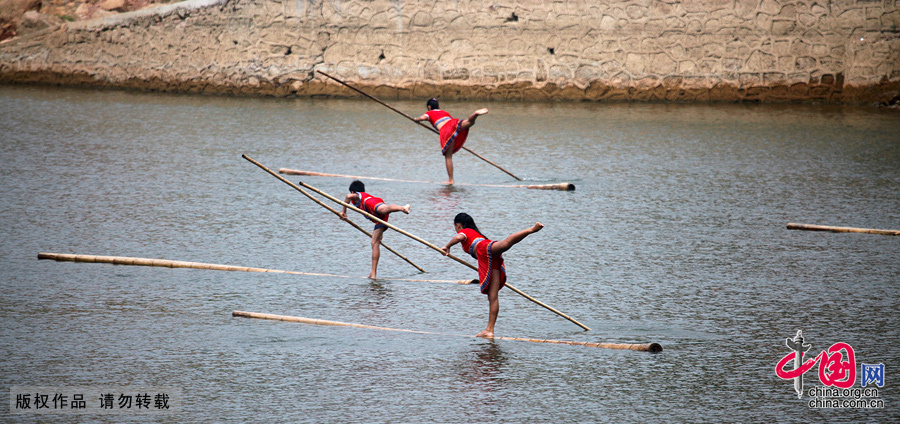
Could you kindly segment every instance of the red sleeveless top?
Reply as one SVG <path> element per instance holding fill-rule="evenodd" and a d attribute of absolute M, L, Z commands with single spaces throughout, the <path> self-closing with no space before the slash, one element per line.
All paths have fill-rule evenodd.
<path fill-rule="evenodd" d="M 439 109 L 436 109 L 426 112 L 429 120 L 436 130 L 441 130 L 438 128 L 439 124 L 443 123 L 452 119 L 451 115 L 449 113 Z"/>
<path fill-rule="evenodd" d="M 379 204 L 384 203 L 383 199 L 376 197 L 364 192 L 359 192 L 359 202 L 354 205 L 363 210 L 373 215 L 377 215 L 375 209 Z"/>
<path fill-rule="evenodd" d="M 463 234 L 466 238 L 460 243 L 463 250 L 467 253 L 471 255 L 472 257 L 477 259 L 473 245 L 478 239 L 490 241 L 484 236 L 476 231 L 472 229 L 465 228 L 461 230 L 460 229 L 459 234 Z"/>

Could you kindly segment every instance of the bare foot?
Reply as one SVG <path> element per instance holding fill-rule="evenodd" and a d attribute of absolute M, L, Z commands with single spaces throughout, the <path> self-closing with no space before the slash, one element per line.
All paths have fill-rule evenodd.
<path fill-rule="evenodd" d="M 487 108 L 481 108 L 483 109 L 479 109 L 472 113 L 476 115 L 481 115 L 489 113 Z"/>
<path fill-rule="evenodd" d="M 478 333 L 475 337 L 489 338 L 493 338 L 495 336 L 494 335 L 492 331 L 484 330 L 482 332 Z"/>
<path fill-rule="evenodd" d="M 374 273 L 369 273 L 371 274 L 367 277 L 369 278 L 375 280 L 373 279 L 377 279 L 376 277 L 376 273 L 372 272 Z"/>
<path fill-rule="evenodd" d="M 446 182 L 445 180 L 442 184 L 452 185 L 454 184 L 454 180 L 447 180 Z"/>
<path fill-rule="evenodd" d="M 534 233 L 539 231 L 545 226 L 539 222 L 538 222 L 531 228 L 531 232 Z"/>

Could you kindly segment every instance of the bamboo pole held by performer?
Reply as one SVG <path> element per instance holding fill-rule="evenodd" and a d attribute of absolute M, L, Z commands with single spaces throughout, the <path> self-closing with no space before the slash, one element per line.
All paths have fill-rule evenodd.
<path fill-rule="evenodd" d="M 431 131 L 437 134 L 440 134 L 437 130 L 422 123 L 414 120 L 414 118 L 403 112 L 372 96 L 365 92 L 354 87 L 343 81 L 320 70 L 317 70 L 317 72 L 370 99 L 382 105 L 403 116 L 422 127 Z M 522 180 L 518 177 L 502 167 L 478 154 L 463 145 L 462 149 L 474 155 L 480 159 L 499 169 L 517 180 Z"/>
<path fill-rule="evenodd" d="M 300 192 L 318 204 L 324 207 L 333 213 L 340 217 L 340 213 L 315 197 L 265 166 L 249 157 L 246 155 L 242 155 L 243 158 L 256 165 L 262 169 Z M 382 246 L 422 272 L 426 272 L 426 271 L 403 255 L 388 246 L 382 242 L 380 242 L 381 246 Z M 373 235 L 348 219 L 346 222 L 358 230 L 364 233 L 371 238 Z"/>

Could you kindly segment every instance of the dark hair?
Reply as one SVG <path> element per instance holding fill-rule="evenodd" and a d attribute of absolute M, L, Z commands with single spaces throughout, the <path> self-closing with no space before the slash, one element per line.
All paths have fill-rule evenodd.
<path fill-rule="evenodd" d="M 352 192 L 356 193 L 365 192 L 365 188 L 364 183 L 358 180 L 354 180 L 350 185 L 349 187 L 349 191 Z"/>
<path fill-rule="evenodd" d="M 454 219 L 454 224 L 460 224 L 464 228 L 471 229 L 475 231 L 484 236 L 482 232 L 478 228 L 475 223 L 472 217 L 466 213 L 458 213 Z"/>
<path fill-rule="evenodd" d="M 437 99 L 436 98 L 432 98 L 426 102 L 426 106 L 432 110 L 440 109 L 439 108 L 439 104 Z"/>

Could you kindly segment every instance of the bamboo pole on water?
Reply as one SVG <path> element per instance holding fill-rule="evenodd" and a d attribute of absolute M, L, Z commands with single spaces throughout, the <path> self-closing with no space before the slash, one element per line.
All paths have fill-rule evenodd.
<path fill-rule="evenodd" d="M 447 335 L 467 337 L 476 337 L 466 335 L 450 334 L 375 326 L 301 317 L 271 314 L 240 311 L 235 310 L 232 314 L 233 317 L 238 317 L 273 320 L 302 323 L 314 325 L 337 326 L 342 326 L 369 329 L 404 332 L 420 334 Z M 605 343 L 570 341 L 527 338 L 511 337 L 502 337 L 496 336 L 492 339 L 499 340 L 520 341 L 583 346 L 612 349 L 617 349 L 654 352 L 662 352 L 662 346 L 657 343 L 634 344 L 626 343 Z"/>
<path fill-rule="evenodd" d="M 885 235 L 889 235 L 896 236 L 900 235 L 900 230 L 894 230 L 872 229 L 848 227 L 841 227 L 807 224 L 793 223 L 787 223 L 787 229 L 794 230 L 821 231 L 826 231 L 838 233 L 861 233 Z"/>
<path fill-rule="evenodd" d="M 403 116 L 422 127 L 431 131 L 439 135 L 439 131 L 420 122 L 414 120 L 411 116 L 364 92 L 356 88 L 337 78 L 319 70 L 316 71 L 321 74 L 336 81 L 341 84 L 386 107 Z M 474 155 L 480 159 L 499 169 L 517 180 L 522 180 L 518 177 L 502 167 L 478 154 L 463 145 L 462 149 Z"/>
<path fill-rule="evenodd" d="M 340 213 L 304 190 L 276 173 L 267 167 L 256 161 L 246 155 L 242 155 L 243 158 L 256 165 L 273 176 L 297 190 L 318 204 L 340 217 Z M 379 244 L 416 268 L 421 272 L 426 272 L 426 271 L 403 255 L 386 245 L 383 241 Z M 344 222 L 346 222 L 358 230 L 364 233 L 371 238 L 373 235 L 348 219 Z"/>
<path fill-rule="evenodd" d="M 438 184 L 443 184 L 438 182 L 418 180 L 409 180 L 373 177 L 369 177 L 315 172 L 311 171 L 297 170 L 286 168 L 280 168 L 278 172 L 282 174 L 308 176 L 331 177 L 355 179 L 360 179 L 413 183 Z M 571 183 L 561 183 L 537 185 L 502 185 L 486 184 L 464 183 L 456 183 L 453 185 L 466 186 L 495 187 L 506 188 L 520 188 L 550 190 L 575 191 L 575 186 Z"/>
<path fill-rule="evenodd" d="M 413 239 L 438 252 L 472 269 L 477 271 L 478 268 L 451 254 L 444 254 L 443 250 L 433 244 L 428 242 L 423 239 L 384 221 L 350 204 L 348 204 L 324 192 L 301 181 L 298 184 L 315 192 L 332 201 L 357 212 L 365 216 L 370 219 Z M 589 331 L 590 328 L 565 314 L 546 304 L 527 294 L 507 283 L 506 287 L 529 300 L 551 311 L 584 329 Z"/>
<path fill-rule="evenodd" d="M 186 268 L 210 270 L 254 272 L 275 273 L 298 275 L 344 278 L 356 278 L 360 279 L 369 277 L 362 277 L 321 273 L 314 273 L 294 271 L 287 271 L 271 269 L 229 265 L 157 259 L 130 257 L 72 254 L 48 253 L 43 252 L 38 254 L 38 260 L 50 260 L 89 263 L 104 263 L 116 265 L 142 266 L 176 268 Z M 424 282 L 470 284 L 474 283 L 478 280 L 441 280 L 419 279 L 378 278 L 381 280 L 415 282 Z"/>

